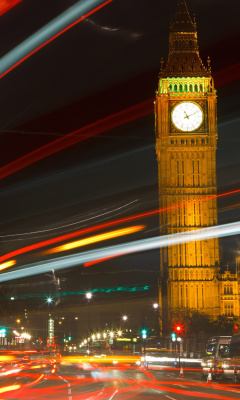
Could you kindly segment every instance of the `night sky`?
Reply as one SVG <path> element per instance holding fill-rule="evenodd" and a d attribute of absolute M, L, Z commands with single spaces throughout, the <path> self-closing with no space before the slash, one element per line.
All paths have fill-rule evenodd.
<path fill-rule="evenodd" d="M 159 0 L 114 0 L 48 44 L 0 79 L 0 91 L 1 167 L 67 134 L 147 100 L 155 98 L 161 57 L 167 58 L 170 21 L 176 10 L 176 0 L 166 2 Z M 132 121 L 107 130 L 86 140 L 82 141 L 17 171 L 1 180 L 0 255 L 69 232 L 96 224 L 158 208 L 157 164 L 155 151 L 154 114 L 150 113 Z M 187 0 L 190 15 L 196 14 L 200 54 L 205 65 L 209 55 L 218 95 L 218 128 L 217 173 L 219 193 L 239 188 L 240 120 L 239 72 L 240 58 L 239 50 L 240 30 L 237 0 Z M 131 255 L 109 260 L 87 268 L 81 266 L 58 272 L 62 292 L 93 290 L 97 288 L 138 287 L 149 286 L 148 290 L 128 293 L 114 292 L 102 296 L 102 301 L 127 300 L 135 303 L 144 296 L 150 299 L 157 299 L 159 264 L 158 250 L 141 254 Z M 73 0 L 23 0 L 0 17 L 1 40 L 0 47 L 1 58 L 35 32 L 77 2 Z M 30 293 L 48 294 L 56 290 L 51 275 L 44 275 L 18 280 L 1 285 L 3 298 Z M 239 195 L 219 200 L 219 223 L 225 223 L 239 220 L 239 207 L 229 207 L 240 203 Z M 143 223 L 147 226 L 143 232 L 124 238 L 111 240 L 111 244 L 158 235 L 158 215 L 130 222 L 129 226 Z M 222 262 L 232 267 L 239 242 L 236 237 L 221 242 Z M 18 266 L 40 261 L 40 249 L 16 257 Z M 56 307 L 75 302 L 76 295 L 65 295 Z M 22 299 L 17 307 L 30 307 L 28 299 Z M 43 299 L 37 298 L 35 302 L 38 306 Z M 99 247 L 94 245 L 88 249 Z"/>

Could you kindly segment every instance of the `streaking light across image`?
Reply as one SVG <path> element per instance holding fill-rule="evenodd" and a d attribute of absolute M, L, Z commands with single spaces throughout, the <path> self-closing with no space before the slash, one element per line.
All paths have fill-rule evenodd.
<path fill-rule="evenodd" d="M 8 73 L 19 65 L 35 53 L 71 28 L 83 20 L 108 4 L 114 0 L 81 0 L 44 26 L 0 59 L 0 78 L 4 77 Z"/>
<path fill-rule="evenodd" d="M 166 208 L 151 210 L 146 212 L 137 214 L 127 217 L 125 217 L 100 224 L 72 232 L 53 238 L 43 241 L 21 248 L 15 250 L 9 253 L 0 256 L 0 262 L 16 256 L 22 254 L 62 241 L 78 236 L 99 230 L 106 228 L 138 219 L 147 217 L 161 213 L 166 211 L 170 209 L 182 207 L 183 204 L 177 204 Z M 194 200 L 192 202 L 184 203 L 185 204 L 196 203 L 204 201 L 208 201 L 212 199 L 236 194 L 240 192 L 240 189 L 238 189 L 233 191 L 215 195 L 203 197 L 202 199 Z M 101 262 L 100 258 L 98 261 L 93 261 L 90 265 L 96 262 Z M 112 256 L 107 258 L 112 258 L 117 256 L 117 253 Z M 7 237 L 7 235 L 3 235 L 5 236 L 0 236 L 0 238 Z M 104 259 L 107 257 L 102 257 Z"/>
<path fill-rule="evenodd" d="M 19 3 L 23 1 L 24 0 L 12 0 L 10 1 L 0 1 L 0 16 L 4 14 Z"/>
<path fill-rule="evenodd" d="M 73 145 L 104 132 L 154 112 L 153 111 L 153 98 L 142 102 L 106 117 L 99 120 L 67 134 L 13 161 L 0 168 L 0 180 L 34 163 Z"/>
<path fill-rule="evenodd" d="M 187 232 L 181 232 L 176 234 L 168 235 L 135 241 L 124 244 L 115 245 L 95 250 L 84 252 L 76 255 L 68 256 L 24 266 L 16 270 L 0 274 L 0 282 L 11 280 L 44 273 L 51 271 L 52 269 L 57 270 L 69 268 L 81 264 L 101 258 L 112 256 L 116 253 L 120 255 L 128 253 L 133 253 L 151 250 L 173 245 L 190 242 L 234 235 L 238 235 L 240 232 L 240 220 L 239 222 L 200 229 Z"/>
<path fill-rule="evenodd" d="M 143 225 L 138 225 L 140 226 L 135 226 L 133 227 L 120 229 L 113 231 L 97 235 L 87 238 L 82 239 L 77 241 L 65 244 L 46 251 L 41 254 L 49 254 L 61 252 L 70 250 L 87 245 L 95 243 L 109 239 L 111 239 L 126 235 L 133 233 L 138 232 L 144 229 L 146 227 Z"/>
<path fill-rule="evenodd" d="M 16 264 L 16 260 L 11 260 L 0 264 L 0 271 L 4 269 L 8 268 Z"/>
<path fill-rule="evenodd" d="M 91 294 L 94 293 L 105 293 L 126 292 L 136 292 L 147 291 L 152 287 L 148 285 L 144 285 L 146 286 L 122 286 L 114 287 L 98 288 L 92 289 Z M 85 294 L 86 294 L 84 290 L 79 290 L 81 291 L 71 291 L 69 292 L 67 291 L 55 294 L 54 295 L 53 297 L 48 297 L 46 300 L 47 303 L 50 304 L 53 302 L 54 298 L 58 298 L 64 296 L 81 296 Z M 33 298 L 41 298 L 43 297 L 42 293 L 32 293 L 28 294 L 25 294 L 17 296 L 15 296 L 15 300 L 19 300 Z M 8 296 L 0 296 L 0 301 L 8 300 Z"/>

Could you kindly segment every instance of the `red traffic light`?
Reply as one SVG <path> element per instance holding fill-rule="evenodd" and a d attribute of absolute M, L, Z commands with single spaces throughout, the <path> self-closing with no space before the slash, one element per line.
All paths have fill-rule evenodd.
<path fill-rule="evenodd" d="M 174 323 L 173 330 L 173 331 L 177 333 L 179 336 L 179 334 L 183 334 L 184 326 L 184 325 L 180 323 L 176 323 L 175 325 Z"/>
<path fill-rule="evenodd" d="M 179 326 L 176 326 L 176 330 L 179 331 L 181 331 L 181 326 L 177 325 Z"/>
<path fill-rule="evenodd" d="M 239 326 L 238 325 L 234 325 L 233 328 L 233 334 L 238 334 L 239 332 Z"/>

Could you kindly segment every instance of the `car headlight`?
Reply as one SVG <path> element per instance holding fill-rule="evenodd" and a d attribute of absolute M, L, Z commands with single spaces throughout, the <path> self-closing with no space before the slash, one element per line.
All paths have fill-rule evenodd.
<path fill-rule="evenodd" d="M 207 365 L 208 367 L 212 367 L 214 364 L 212 362 L 208 362 Z"/>

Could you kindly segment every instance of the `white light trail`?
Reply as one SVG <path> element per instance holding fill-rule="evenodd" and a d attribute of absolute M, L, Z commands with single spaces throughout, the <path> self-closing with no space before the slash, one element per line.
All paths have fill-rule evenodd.
<path fill-rule="evenodd" d="M 113 256 L 117 254 L 118 256 L 137 252 L 146 251 L 188 242 L 202 240 L 207 240 L 213 238 L 229 236 L 240 234 L 240 220 L 239 222 L 223 225 L 221 225 L 169 235 L 139 240 L 85 252 L 79 254 L 56 258 L 56 259 L 31 264 L 12 271 L 0 274 L 0 282 L 11 280 L 44 273 L 51 271 L 52 269 L 56 270 L 69 268 L 84 263 L 102 258 Z"/>
<path fill-rule="evenodd" d="M 86 218 L 70 224 L 67 224 L 52 228 L 35 231 L 26 232 L 20 233 L 16 233 L 4 235 L 0 235 L 0 238 L 15 237 L 35 234 L 37 233 L 41 233 L 53 231 L 80 224 L 81 223 L 96 219 L 109 214 L 116 213 L 116 211 L 122 210 L 122 209 L 127 207 L 140 200 L 136 199 L 116 208 L 108 211 L 102 212 L 91 217 Z"/>
<path fill-rule="evenodd" d="M 63 30 L 67 30 L 69 26 L 71 27 L 75 23 L 77 23 L 79 19 L 83 17 L 95 8 L 104 4 L 107 0 L 81 0 L 44 26 L 20 44 L 13 49 L 0 59 L 0 77 L 19 63 L 23 60 L 27 58 L 34 52 L 39 48 L 43 47 L 48 42 L 54 39 L 56 35 L 61 34 Z"/>

